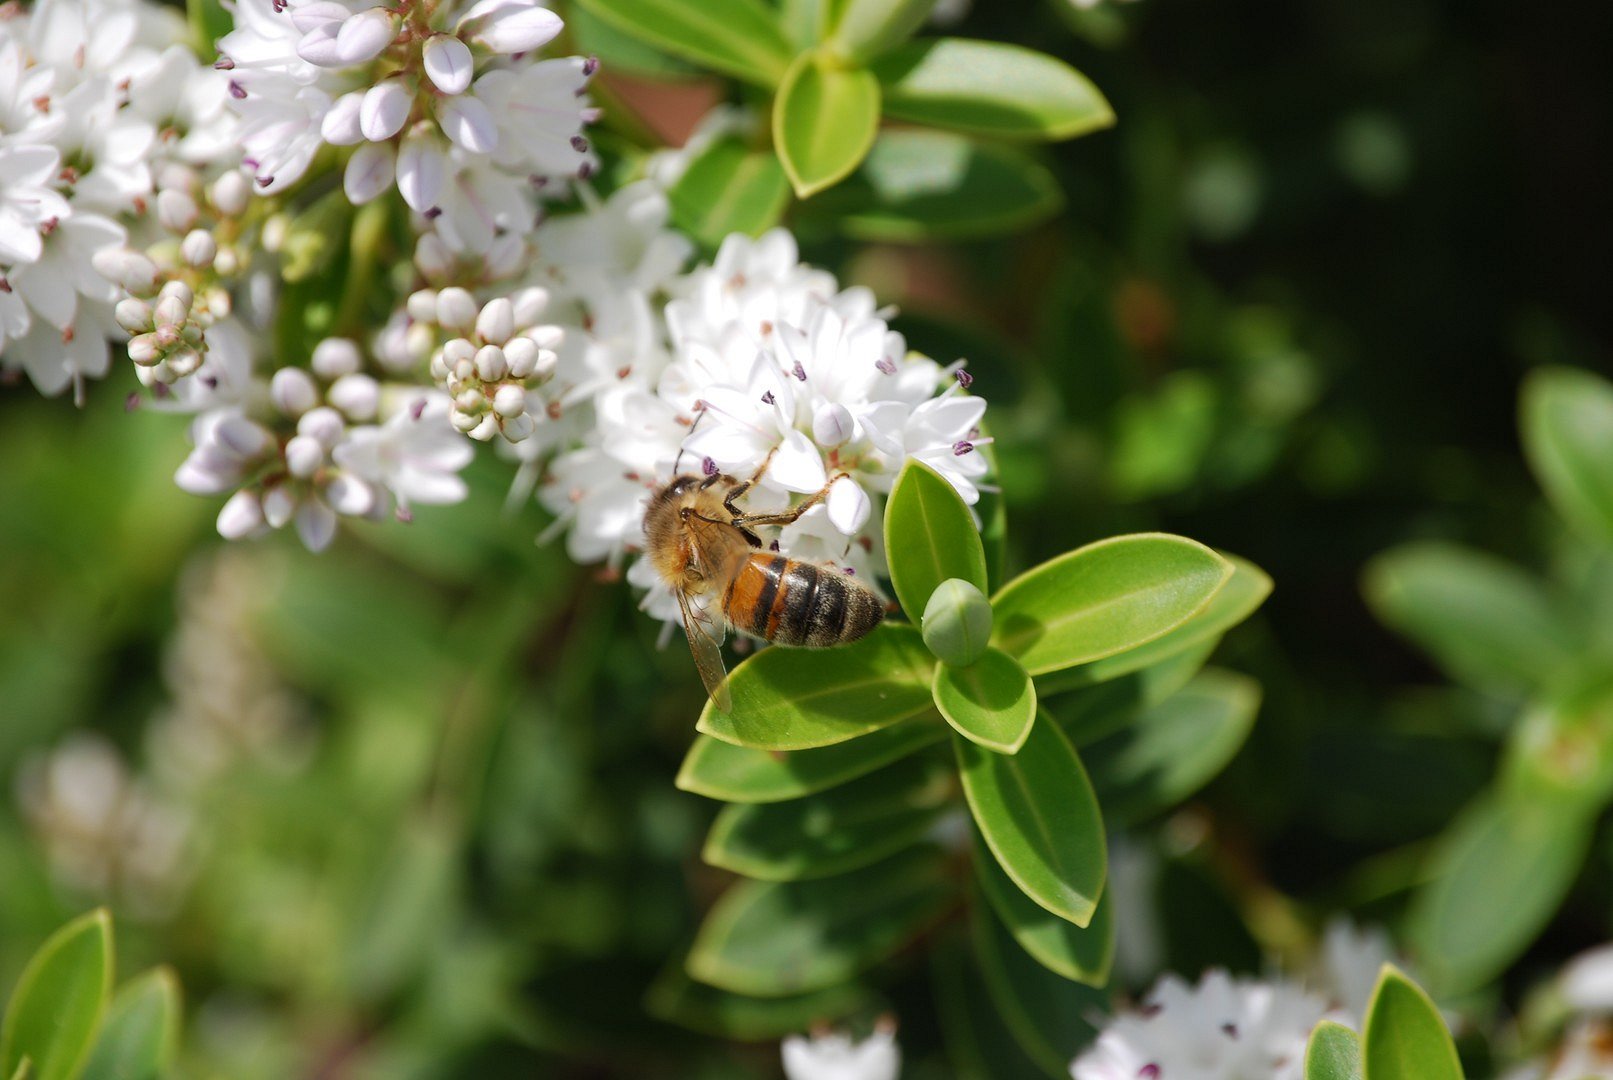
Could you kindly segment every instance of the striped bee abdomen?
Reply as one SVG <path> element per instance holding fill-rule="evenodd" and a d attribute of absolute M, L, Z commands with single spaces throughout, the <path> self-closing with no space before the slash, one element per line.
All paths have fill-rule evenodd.
<path fill-rule="evenodd" d="M 860 582 L 833 568 L 760 552 L 752 555 L 734 578 L 724 598 L 723 608 L 730 622 L 741 631 L 783 646 L 829 647 L 861 638 L 882 620 L 884 609 L 877 596 Z"/>

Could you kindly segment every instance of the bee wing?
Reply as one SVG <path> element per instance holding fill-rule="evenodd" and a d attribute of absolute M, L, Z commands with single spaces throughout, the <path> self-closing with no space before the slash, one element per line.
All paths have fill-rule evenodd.
<path fill-rule="evenodd" d="M 677 592 L 684 628 L 697 668 L 710 697 L 720 711 L 727 713 L 731 708 L 731 700 L 726 681 L 726 671 L 720 651 L 723 635 L 723 627 L 707 613 L 694 605 L 688 596 L 681 592 Z"/>

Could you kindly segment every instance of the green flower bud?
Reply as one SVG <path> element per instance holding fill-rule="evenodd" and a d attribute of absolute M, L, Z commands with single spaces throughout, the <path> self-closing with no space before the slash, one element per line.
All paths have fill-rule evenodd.
<path fill-rule="evenodd" d="M 954 577 L 945 581 L 936 588 L 926 604 L 921 623 L 923 639 L 932 653 L 946 664 L 957 667 L 970 666 L 985 653 L 992 628 L 992 612 L 989 601 L 974 584 Z"/>

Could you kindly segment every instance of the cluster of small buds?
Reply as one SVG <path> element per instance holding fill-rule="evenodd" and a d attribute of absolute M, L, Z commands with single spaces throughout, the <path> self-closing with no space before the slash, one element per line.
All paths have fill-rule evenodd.
<path fill-rule="evenodd" d="M 169 281 L 157 292 L 154 302 L 132 295 L 121 300 L 115 307 L 115 318 L 119 325 L 132 335 L 128 348 L 129 357 L 134 361 L 138 378 L 143 386 L 169 385 L 195 371 L 201 364 L 205 347 L 205 332 L 201 322 L 194 317 L 195 297 L 191 288 L 182 281 Z"/>
<path fill-rule="evenodd" d="M 419 290 L 409 298 L 406 309 L 414 327 L 439 327 L 444 339 L 431 355 L 430 374 L 453 400 L 449 418 L 454 428 L 482 442 L 500 435 L 511 443 L 523 442 L 536 429 L 533 407 L 547 408 L 533 400 L 533 393 L 553 377 L 564 332 L 559 326 L 537 323 L 548 303 L 548 294 L 542 288 L 528 288 L 511 297 L 497 297 L 478 307 L 472 295 L 463 288 L 451 287 L 440 290 Z"/>

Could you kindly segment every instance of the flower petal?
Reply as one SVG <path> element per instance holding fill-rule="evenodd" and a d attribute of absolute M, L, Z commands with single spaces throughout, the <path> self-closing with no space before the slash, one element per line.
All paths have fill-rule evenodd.
<path fill-rule="evenodd" d="M 492 151 L 498 142 L 498 131 L 491 112 L 486 105 L 473 95 L 460 95 L 439 105 L 438 119 L 443 132 L 456 144 L 467 151 L 486 154 Z"/>

